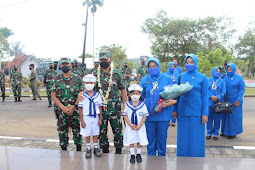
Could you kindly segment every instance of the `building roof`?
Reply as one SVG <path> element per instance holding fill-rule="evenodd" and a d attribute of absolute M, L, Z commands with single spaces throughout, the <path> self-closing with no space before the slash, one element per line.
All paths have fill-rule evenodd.
<path fill-rule="evenodd" d="M 11 68 L 15 67 L 14 66 L 14 65 L 18 66 L 18 67 L 28 59 L 33 56 L 31 55 L 26 55 L 22 53 L 20 54 L 19 54 L 9 63 L 9 67 L 8 66 L 8 64 L 3 68 L 5 69 L 9 68 L 10 67 Z"/>

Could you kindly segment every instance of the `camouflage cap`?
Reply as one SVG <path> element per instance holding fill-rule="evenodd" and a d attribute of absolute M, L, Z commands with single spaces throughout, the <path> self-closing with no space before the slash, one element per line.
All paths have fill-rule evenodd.
<path fill-rule="evenodd" d="M 78 62 L 75 58 L 73 61 L 73 64 L 79 63 Z"/>
<path fill-rule="evenodd" d="M 125 60 L 124 64 L 128 64 L 127 60 L 126 62 Z"/>
<path fill-rule="evenodd" d="M 107 61 L 110 57 L 111 59 L 111 53 L 106 51 L 103 51 L 99 53 L 99 60 L 103 59 L 107 59 Z"/>
<path fill-rule="evenodd" d="M 99 61 L 95 61 L 94 64 L 99 64 Z"/>
<path fill-rule="evenodd" d="M 60 60 L 60 64 L 65 63 L 69 63 L 70 64 L 71 63 L 71 59 L 69 58 L 61 58 Z"/>

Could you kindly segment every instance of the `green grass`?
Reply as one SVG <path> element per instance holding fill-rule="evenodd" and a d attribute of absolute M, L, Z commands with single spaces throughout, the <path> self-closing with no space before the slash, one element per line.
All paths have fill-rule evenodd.
<path fill-rule="evenodd" d="M 247 88 L 246 86 L 245 95 L 255 95 L 255 88 Z"/>

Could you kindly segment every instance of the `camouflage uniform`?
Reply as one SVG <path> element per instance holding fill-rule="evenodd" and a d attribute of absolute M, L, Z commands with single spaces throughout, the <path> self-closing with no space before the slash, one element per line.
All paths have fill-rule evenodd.
<path fill-rule="evenodd" d="M 90 74 L 92 74 L 97 71 L 99 64 L 99 63 L 100 62 L 96 61 L 94 63 L 94 68 L 90 70 Z M 97 64 L 97 68 L 96 66 Z"/>
<path fill-rule="evenodd" d="M 124 74 L 128 75 L 132 74 L 132 70 L 128 67 L 127 68 L 123 67 L 122 67 L 120 71 L 121 71 L 122 74 Z M 130 78 L 128 77 L 124 77 L 123 80 L 125 85 L 126 91 L 130 85 Z"/>
<path fill-rule="evenodd" d="M 45 83 L 46 89 L 46 90 L 48 98 L 48 102 L 51 102 L 51 95 L 50 88 L 52 87 L 54 78 L 57 74 L 57 72 L 53 69 L 54 70 L 49 69 L 48 71 L 47 69 L 43 75 L 44 76 L 46 80 L 45 79 L 46 85 Z"/>
<path fill-rule="evenodd" d="M 84 88 L 81 80 L 80 77 L 75 76 L 74 74 L 70 73 L 70 77 L 66 78 L 64 78 L 63 74 L 59 75 L 55 77 L 51 87 L 50 91 L 55 92 L 56 92 L 56 96 L 59 100 L 64 106 L 75 105 L 79 92 L 84 90 Z M 82 144 L 82 138 L 80 134 L 80 122 L 79 118 L 78 107 L 76 109 L 73 113 L 71 117 L 65 113 L 64 113 L 58 106 L 56 111 L 58 115 L 58 119 L 57 124 L 58 128 L 57 129 L 59 136 L 59 145 L 62 147 L 67 147 L 68 145 L 68 131 L 69 125 L 72 129 L 73 135 L 73 139 L 76 146 Z"/>
<path fill-rule="evenodd" d="M 2 93 L 3 101 L 5 100 L 5 74 L 4 73 L 0 71 L 0 88 Z"/>
<path fill-rule="evenodd" d="M 11 84 L 13 91 L 13 93 L 16 101 L 17 97 L 19 100 L 21 96 L 21 87 L 22 77 L 22 73 L 15 71 L 13 71 L 10 76 L 11 80 Z"/>
<path fill-rule="evenodd" d="M 141 78 L 147 75 L 148 74 L 149 74 L 148 70 L 146 66 L 147 65 L 141 65 L 140 68 L 139 66 L 137 71 L 139 78 L 138 76 L 139 83 L 141 79 Z"/>
<path fill-rule="evenodd" d="M 102 124 L 100 128 L 100 134 L 99 138 L 100 142 L 100 147 L 104 150 L 109 148 L 108 136 L 107 135 L 108 125 L 108 121 L 110 122 L 111 126 L 114 136 L 114 144 L 115 148 L 122 148 L 123 146 L 122 122 L 120 113 L 121 109 L 121 101 L 122 103 L 120 91 L 126 88 L 122 79 L 122 75 L 120 71 L 114 68 L 113 73 L 112 80 L 112 84 L 108 99 L 107 110 L 103 110 L 102 114 L 103 118 L 102 120 Z M 104 97 L 105 96 L 108 89 L 110 76 L 110 72 L 110 68 L 108 72 L 103 72 L 101 69 L 100 76 L 100 80 L 102 84 L 102 89 Z M 98 88 L 98 82 L 95 88 L 95 91 L 99 91 Z M 97 70 L 93 73 L 97 75 Z"/>
<path fill-rule="evenodd" d="M 71 73 L 75 74 L 76 75 L 80 76 L 81 79 L 84 75 L 84 73 L 83 69 L 79 68 L 80 67 L 76 68 L 75 67 L 71 69 Z"/>
<path fill-rule="evenodd" d="M 91 72 L 89 69 L 84 68 L 82 69 L 85 77 L 87 75 L 92 73 Z"/>

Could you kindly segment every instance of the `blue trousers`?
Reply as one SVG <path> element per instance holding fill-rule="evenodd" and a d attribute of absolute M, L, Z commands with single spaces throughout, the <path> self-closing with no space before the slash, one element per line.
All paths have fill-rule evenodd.
<path fill-rule="evenodd" d="M 205 126 L 202 122 L 202 117 L 200 116 L 184 116 L 178 115 L 177 120 L 178 120 L 177 129 L 177 156 L 190 157 L 205 157 Z"/>
<path fill-rule="evenodd" d="M 147 145 L 147 149 L 148 155 L 152 156 L 156 156 L 156 151 L 158 151 L 158 156 L 165 156 L 166 152 L 167 133 L 168 128 L 169 124 L 169 121 L 146 121 L 145 123 L 147 135 L 148 140 L 149 144 Z"/>
<path fill-rule="evenodd" d="M 210 136 L 213 134 L 214 136 L 218 136 L 219 135 L 219 131 L 221 123 L 222 115 L 224 114 L 220 113 L 214 113 L 213 108 L 214 107 L 209 107 L 209 113 L 207 125 L 207 135 Z"/>
<path fill-rule="evenodd" d="M 176 123 L 176 119 L 172 117 L 171 121 L 173 122 L 171 123 Z"/>

